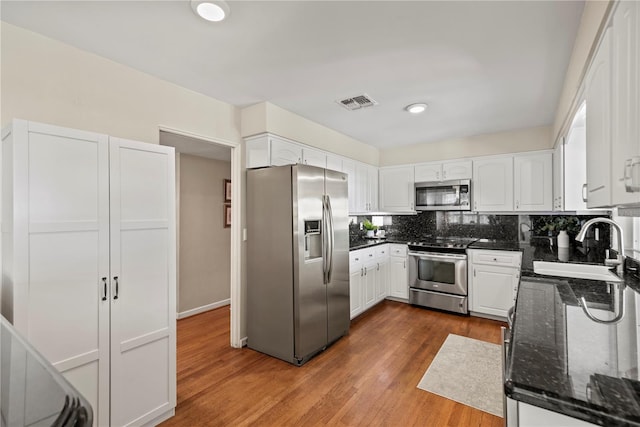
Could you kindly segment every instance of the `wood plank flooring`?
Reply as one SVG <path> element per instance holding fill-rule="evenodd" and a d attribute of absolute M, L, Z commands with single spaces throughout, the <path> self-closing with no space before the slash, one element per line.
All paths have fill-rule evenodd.
<path fill-rule="evenodd" d="M 503 419 L 421 390 L 416 386 L 449 333 L 453 333 L 494 343 L 500 343 L 500 322 L 431 311 L 392 301 L 385 301 L 352 321 L 350 335 L 343 338 L 303 366 L 297 367 L 246 348 L 234 349 L 229 346 L 229 306 L 178 321 L 178 400 L 176 416 L 165 422 L 162 426 L 285 426 L 289 425 L 304 426 L 326 425 L 337 426 L 484 426 L 502 427 Z"/>

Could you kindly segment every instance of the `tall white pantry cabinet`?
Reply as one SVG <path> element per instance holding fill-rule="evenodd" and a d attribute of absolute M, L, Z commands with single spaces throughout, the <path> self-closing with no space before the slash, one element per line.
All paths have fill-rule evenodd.
<path fill-rule="evenodd" d="M 113 426 L 154 424 L 173 415 L 176 402 L 176 303 L 175 153 L 173 148 L 115 138 L 100 134 L 16 120 L 2 134 L 2 268 L 2 314 L 92 403 L 95 426 Z"/>

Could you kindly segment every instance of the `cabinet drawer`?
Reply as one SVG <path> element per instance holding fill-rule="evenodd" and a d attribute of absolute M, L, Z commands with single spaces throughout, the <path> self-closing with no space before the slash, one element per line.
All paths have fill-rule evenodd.
<path fill-rule="evenodd" d="M 367 261 L 375 258 L 376 253 L 375 248 L 368 248 L 349 252 L 349 261 L 350 265 L 356 264 L 356 265 Z"/>
<path fill-rule="evenodd" d="M 478 264 L 502 266 L 519 268 L 521 264 L 521 252 L 515 251 L 473 251 L 471 257 L 473 264 Z"/>
<path fill-rule="evenodd" d="M 376 250 L 376 258 L 381 259 L 386 258 L 388 257 L 390 252 L 389 249 L 390 244 L 385 244 L 379 246 L 375 248 Z"/>
<path fill-rule="evenodd" d="M 402 244 L 390 244 L 389 247 L 389 252 L 390 256 L 393 256 L 406 257 L 407 253 L 407 246 Z"/>

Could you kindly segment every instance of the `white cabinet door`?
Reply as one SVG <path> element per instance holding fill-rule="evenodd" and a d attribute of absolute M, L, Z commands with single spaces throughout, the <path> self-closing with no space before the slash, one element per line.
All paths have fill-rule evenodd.
<path fill-rule="evenodd" d="M 327 157 L 325 153 L 321 151 L 307 148 L 302 149 L 303 163 L 307 165 L 325 168 L 327 167 Z"/>
<path fill-rule="evenodd" d="M 377 270 L 377 263 L 374 259 L 365 263 L 364 270 L 364 277 L 365 299 L 365 310 L 368 309 L 374 305 L 376 301 Z"/>
<path fill-rule="evenodd" d="M 388 294 L 389 272 L 389 259 L 390 258 L 386 257 L 378 260 L 377 265 L 376 290 L 376 301 L 380 301 L 384 299 Z"/>
<path fill-rule="evenodd" d="M 369 205 L 368 211 L 378 211 L 379 202 L 378 198 L 379 188 L 379 173 L 377 167 L 368 165 L 368 173 L 367 190 Z"/>
<path fill-rule="evenodd" d="M 408 278 L 406 257 L 401 257 L 391 256 L 389 262 L 389 295 L 393 297 L 404 299 L 408 299 Z"/>
<path fill-rule="evenodd" d="M 358 262 L 358 264 L 350 266 L 350 278 L 349 282 L 350 294 L 350 318 L 353 319 L 364 310 L 363 280 L 364 277 L 362 264 Z"/>
<path fill-rule="evenodd" d="M 473 174 L 474 178 L 473 187 L 473 210 L 478 211 L 513 211 L 513 158 L 510 156 L 475 160 L 473 163 Z"/>
<path fill-rule="evenodd" d="M 345 172 L 343 169 L 343 161 L 340 157 L 329 154 L 327 154 L 326 157 L 326 168 L 332 170 L 336 171 Z"/>
<path fill-rule="evenodd" d="M 356 163 L 356 207 L 355 211 L 361 213 L 369 211 L 369 196 L 368 192 L 369 188 L 368 181 L 369 177 L 368 172 L 368 167 L 364 164 Z"/>
<path fill-rule="evenodd" d="M 347 174 L 348 188 L 348 199 L 349 213 L 357 212 L 358 202 L 358 188 L 357 184 L 358 182 L 355 162 L 347 160 L 344 160 L 342 164 L 342 171 Z"/>
<path fill-rule="evenodd" d="M 356 163 L 355 169 L 356 175 L 356 201 L 355 212 L 364 213 L 377 210 L 378 175 L 377 168 L 373 166 L 362 163 Z"/>
<path fill-rule="evenodd" d="M 140 425 L 150 421 L 174 407 L 176 403 L 176 352 L 175 313 L 176 269 L 175 198 L 175 160 L 173 148 L 110 138 L 110 186 L 111 190 L 110 211 L 111 245 L 111 425 Z"/>
<path fill-rule="evenodd" d="M 302 150 L 301 146 L 285 141 L 275 137 L 270 137 L 271 151 L 271 160 L 270 164 L 273 166 L 278 166 L 302 163 Z"/>
<path fill-rule="evenodd" d="M 564 139 L 561 138 L 554 149 L 553 156 L 553 211 L 564 211 Z"/>
<path fill-rule="evenodd" d="M 442 164 L 442 174 L 443 180 L 452 180 L 471 179 L 473 171 L 472 163 L 471 159 L 467 161 L 451 162 Z"/>
<path fill-rule="evenodd" d="M 565 141 L 563 153 L 563 209 L 569 211 L 583 211 L 587 209 L 587 187 L 586 189 L 587 175 L 586 144 L 586 129 L 584 124 L 578 124 L 572 127 Z"/>
<path fill-rule="evenodd" d="M 553 207 L 553 175 L 552 168 L 553 164 L 551 151 L 546 153 L 515 155 L 514 158 L 514 202 L 516 211 L 551 211 Z"/>
<path fill-rule="evenodd" d="M 612 113 L 613 128 L 611 158 L 611 179 L 612 205 L 636 204 L 640 202 L 640 132 L 638 121 L 640 115 L 639 80 L 640 76 L 638 62 L 640 55 L 639 31 L 638 29 L 640 8 L 636 1 L 622 1 L 617 4 L 613 19 L 613 26 L 611 31 L 612 41 L 612 70 L 613 78 Z"/>
<path fill-rule="evenodd" d="M 414 199 L 415 195 L 414 182 L 414 168 L 409 166 L 407 167 L 402 167 L 384 168 L 380 169 L 380 210 L 387 212 L 406 212 L 414 210 Z"/>
<path fill-rule="evenodd" d="M 610 29 L 606 29 L 599 48 L 587 73 L 585 81 L 587 157 L 587 204 L 589 208 L 611 206 L 611 74 L 610 46 L 611 42 Z"/>
<path fill-rule="evenodd" d="M 519 270 L 515 269 L 496 266 L 484 265 L 473 265 L 471 277 L 471 311 L 479 313 L 488 314 L 503 317 L 507 317 L 508 308 L 513 307 L 519 279 Z"/>
<path fill-rule="evenodd" d="M 415 182 L 427 182 L 442 181 L 442 163 L 428 163 L 426 164 L 416 165 L 414 170 L 415 172 Z"/>
<path fill-rule="evenodd" d="M 87 399 L 94 409 L 94 425 L 109 425 L 109 298 L 104 299 L 105 283 L 109 276 L 109 171 L 108 137 L 104 135 L 15 120 L 9 138 L 3 141 L 4 226 L 12 227 L 11 241 L 5 240 L 4 257 L 13 251 L 13 259 L 4 261 L 5 272 L 10 272 L 2 286 L 13 286 L 13 294 L 3 292 L 3 306 L 8 306 L 13 297 L 13 324 Z"/>

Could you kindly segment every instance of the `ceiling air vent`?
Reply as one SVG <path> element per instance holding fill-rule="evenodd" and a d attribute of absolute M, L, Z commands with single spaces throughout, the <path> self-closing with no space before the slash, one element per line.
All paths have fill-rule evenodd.
<path fill-rule="evenodd" d="M 379 104 L 374 100 L 367 94 L 363 94 L 336 101 L 337 103 L 341 105 L 348 110 L 352 111 L 359 109 L 373 106 Z"/>

